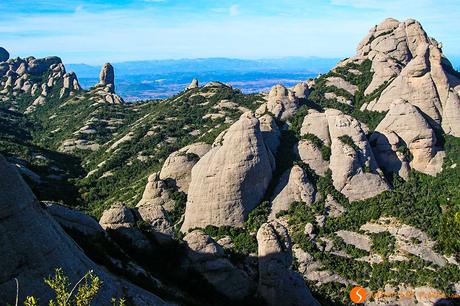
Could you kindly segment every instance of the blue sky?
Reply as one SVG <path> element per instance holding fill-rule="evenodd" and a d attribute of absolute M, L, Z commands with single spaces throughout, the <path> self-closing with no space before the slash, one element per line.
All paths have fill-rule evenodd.
<path fill-rule="evenodd" d="M 0 0 L 0 45 L 8 49 L 13 56 L 36 56 L 58 55 L 67 63 L 81 63 L 98 64 L 108 61 L 114 62 L 132 60 L 209 57 L 269 58 L 292 56 L 346 57 L 353 55 L 357 44 L 367 33 L 369 28 L 388 17 L 400 19 L 414 18 L 420 21 L 429 35 L 442 42 L 447 56 L 460 56 L 460 6 L 458 0 L 407 0 L 403 1 L 387 0 L 245 0 L 221 0 L 217 1 L 203 0 L 114 0 L 110 1 L 92 0 Z"/>

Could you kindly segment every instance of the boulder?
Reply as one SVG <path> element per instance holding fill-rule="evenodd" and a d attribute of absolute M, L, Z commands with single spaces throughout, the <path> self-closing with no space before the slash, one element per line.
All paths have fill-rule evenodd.
<path fill-rule="evenodd" d="M 277 213 L 283 211 L 288 210 L 290 206 L 293 202 L 303 202 L 310 206 L 315 200 L 316 191 L 313 185 L 309 180 L 305 171 L 299 166 L 296 165 L 287 170 L 281 175 L 280 180 L 274 191 L 274 195 L 272 202 L 271 212 L 269 216 L 269 221 L 275 218 Z"/>
<path fill-rule="evenodd" d="M 326 115 L 324 112 L 322 113 L 312 109 L 310 109 L 307 114 L 304 118 L 301 128 L 300 132 L 301 136 L 309 134 L 315 135 L 317 137 L 322 141 L 324 145 L 331 146 L 331 141 L 329 133 L 328 123 Z"/>
<path fill-rule="evenodd" d="M 308 82 L 302 82 L 295 85 L 295 86 L 290 89 L 294 94 L 296 98 L 301 99 L 305 99 L 309 96 L 310 92 L 310 89 L 307 83 Z"/>
<path fill-rule="evenodd" d="M 300 140 L 298 144 L 294 146 L 294 151 L 298 157 L 314 171 L 317 175 L 324 176 L 329 168 L 329 161 L 325 160 L 324 159 L 322 154 L 320 148 L 311 141 L 304 139 L 305 140 Z"/>
<path fill-rule="evenodd" d="M 264 195 L 272 176 L 272 168 L 269 153 L 264 142 L 259 122 L 252 113 L 245 113 L 227 131 L 223 137 L 221 144 L 214 147 L 200 159 L 193 168 L 185 214 L 185 219 L 181 231 L 185 232 L 192 228 L 210 225 L 219 226 L 241 226 L 251 210 L 255 208 Z"/>
<path fill-rule="evenodd" d="M 137 226 L 137 219 L 133 211 L 122 204 L 114 204 L 108 209 L 104 211 L 100 220 L 99 223 L 102 227 L 117 243 L 126 248 L 131 248 L 134 252 L 141 253 L 152 252 L 153 247 L 150 241 Z"/>
<path fill-rule="evenodd" d="M 108 86 L 110 88 L 110 92 L 113 93 L 115 92 L 115 87 L 114 78 L 115 78 L 113 66 L 109 63 L 105 63 L 102 67 L 100 74 L 100 80 L 98 84 L 96 85 L 104 87 Z"/>
<path fill-rule="evenodd" d="M 267 105 L 267 109 L 276 119 L 280 120 L 285 121 L 291 117 L 295 113 L 298 108 L 298 99 L 293 92 L 282 85 L 275 85 L 271 90 L 268 96 Z"/>
<path fill-rule="evenodd" d="M 10 55 L 8 51 L 2 47 L 0 47 L 0 62 L 5 62 L 9 59 Z"/>
<path fill-rule="evenodd" d="M 131 227 L 135 225 L 135 218 L 131 210 L 122 204 L 114 204 L 108 209 L 104 211 L 100 219 L 99 223 L 105 230 L 110 229 L 115 229 L 127 227 Z"/>
<path fill-rule="evenodd" d="M 141 219 L 145 223 L 143 230 L 152 236 L 152 238 L 161 244 L 162 243 L 170 242 L 175 235 L 174 228 L 166 214 L 166 212 L 162 206 L 158 205 L 142 205 L 137 207 L 137 211 L 140 221 Z"/>
<path fill-rule="evenodd" d="M 160 179 L 159 173 L 154 173 L 148 177 L 148 181 L 145 188 L 141 199 L 137 205 L 137 207 L 141 206 L 150 205 L 157 205 L 161 206 L 168 211 L 170 211 L 175 207 L 175 202 L 170 196 L 166 182 Z"/>
<path fill-rule="evenodd" d="M 261 133 L 265 144 L 273 155 L 274 156 L 276 155 L 280 141 L 281 133 L 276 122 L 273 117 L 268 114 L 265 114 L 259 118 L 260 126 Z"/>
<path fill-rule="evenodd" d="M 219 293 L 232 300 L 241 300 L 251 295 L 255 288 L 254 282 L 248 277 L 247 273 L 234 266 L 228 259 L 224 258 L 224 249 L 209 236 L 198 230 L 194 230 L 183 238 L 187 245 L 187 262 L 184 264 L 189 268 L 193 269 L 202 275 Z"/>
<path fill-rule="evenodd" d="M 359 88 L 355 85 L 351 84 L 342 78 L 340 77 L 329 77 L 326 82 L 326 86 L 330 86 L 345 90 L 346 91 L 352 95 L 354 95 L 358 89 Z"/>
<path fill-rule="evenodd" d="M 102 305 L 110 302 L 112 297 L 129 299 L 135 305 L 144 306 L 165 304 L 161 299 L 150 293 L 112 275 L 89 259 L 77 245 L 41 206 L 18 172 L 0 155 L 0 218 L 0 226 L 2 233 L 0 240 L 3 249 L 0 264 L 0 300 L 13 305 L 16 297 L 16 284 L 14 278 L 17 278 L 20 286 L 19 300 L 24 301 L 27 296 L 34 296 L 44 302 L 54 297 L 52 290 L 44 283 L 43 279 L 54 274 L 56 268 L 61 267 L 70 280 L 74 284 L 89 271 L 93 270 L 97 274 L 105 285 L 92 302 L 96 305 Z"/>
<path fill-rule="evenodd" d="M 326 112 L 331 140 L 331 147 L 330 168 L 332 172 L 332 178 L 334 187 L 343 194 L 351 201 L 366 199 L 379 194 L 384 191 L 389 190 L 389 186 L 386 182 L 373 154 L 369 143 L 359 121 L 336 110 L 328 109 Z"/>
<path fill-rule="evenodd" d="M 96 220 L 89 216 L 83 213 L 66 207 L 57 203 L 51 202 L 42 202 L 45 207 L 47 212 L 67 231 L 71 231 L 77 233 L 82 236 L 92 239 L 97 240 L 102 238 L 105 236 L 105 232 L 101 226 Z"/>
<path fill-rule="evenodd" d="M 397 172 L 402 178 L 408 179 L 408 167 L 430 175 L 435 175 L 442 171 L 443 160 L 445 153 L 437 144 L 437 139 L 433 129 L 418 108 L 403 99 L 397 99 L 391 104 L 390 109 L 385 117 L 377 127 L 370 140 L 373 145 L 373 150 L 378 162 L 386 172 Z M 410 152 L 413 158 L 409 165 L 408 156 L 403 155 L 402 148 L 406 148 Z"/>
<path fill-rule="evenodd" d="M 186 90 L 194 89 L 199 87 L 199 81 L 197 79 L 193 79 L 190 84 L 186 87 Z"/>
<path fill-rule="evenodd" d="M 263 224 L 257 232 L 259 271 L 259 278 L 258 293 L 266 302 L 268 306 L 287 305 L 298 305 L 319 306 L 320 304 L 315 300 L 306 286 L 303 278 L 296 272 L 290 270 L 292 262 L 292 243 L 287 229 L 282 225 L 276 221 Z"/>
<path fill-rule="evenodd" d="M 194 165 L 211 149 L 211 145 L 202 142 L 189 145 L 169 155 L 164 164 L 159 175 L 161 180 L 173 180 L 176 187 L 181 191 L 187 193 L 191 178 L 191 172 Z"/>
<path fill-rule="evenodd" d="M 327 172 L 326 165 L 327 164 L 332 173 L 333 186 L 351 201 L 360 200 L 372 197 L 384 191 L 390 189 L 389 188 L 377 163 L 366 136 L 366 129 L 358 120 L 335 109 L 328 109 L 323 113 L 311 110 L 304 119 L 301 130 L 301 135 L 306 135 L 310 134 L 315 136 L 321 140 L 323 144 L 331 147 L 331 154 L 329 163 L 323 160 L 321 153 L 310 140 L 301 140 L 297 148 L 298 153 L 302 160 L 312 168 L 318 175 L 323 175 Z"/>
<path fill-rule="evenodd" d="M 38 59 L 32 59 L 28 62 L 28 66 L 27 73 L 34 75 L 40 75 L 51 69 L 52 64 L 53 65 L 62 64 L 62 62 L 60 58 L 55 56 L 51 57 L 49 57 Z"/>
<path fill-rule="evenodd" d="M 446 133 L 456 136 L 460 136 L 460 101 L 455 87 L 459 84 L 460 79 L 451 73 L 452 65 L 443 55 L 441 45 L 435 39 L 429 38 L 419 22 L 411 19 L 401 22 L 394 19 L 388 19 L 371 29 L 370 33 L 360 44 L 356 55 L 353 59 L 368 59 L 372 61 L 373 79 L 365 91 L 366 95 L 370 94 L 386 82 L 388 84 L 379 97 L 367 105 L 365 109 L 378 112 L 388 111 L 393 102 L 397 99 L 403 99 L 415 106 L 425 115 L 429 118 L 430 124 L 443 128 Z"/>

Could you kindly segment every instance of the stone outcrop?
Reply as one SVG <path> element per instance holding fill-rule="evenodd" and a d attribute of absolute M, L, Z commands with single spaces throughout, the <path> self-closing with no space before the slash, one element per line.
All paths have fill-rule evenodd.
<path fill-rule="evenodd" d="M 445 153 L 437 144 L 437 139 L 434 131 L 419 109 L 405 100 L 399 99 L 391 104 L 390 109 L 385 117 L 377 127 L 370 140 L 373 145 L 373 150 L 379 164 L 387 172 L 397 172 L 402 177 L 407 179 L 409 166 L 418 171 L 431 175 L 435 175 L 441 171 Z M 409 156 L 405 156 L 405 150 L 408 150 L 413 157 L 409 165 Z"/>
<path fill-rule="evenodd" d="M 60 93 L 60 97 L 61 99 L 67 94 L 71 96 L 73 96 L 76 92 L 81 90 L 82 89 L 79 83 L 76 74 L 73 72 L 69 72 L 71 73 L 66 73 L 63 77 L 63 86 Z"/>
<path fill-rule="evenodd" d="M 359 88 L 355 85 L 351 84 L 345 80 L 339 77 L 329 77 L 326 82 L 326 86 L 330 86 L 345 90 L 346 91 L 352 95 L 354 95 L 358 89 Z"/>
<path fill-rule="evenodd" d="M 192 177 L 188 193 L 188 201 L 186 206 L 185 219 L 181 231 L 186 232 L 189 228 L 204 227 L 208 225 L 223 226 L 242 226 L 243 222 L 249 213 L 260 201 L 264 195 L 272 176 L 272 167 L 269 154 L 263 139 L 259 121 L 250 113 L 246 113 L 226 131 L 222 138 L 221 144 L 214 147 L 198 161 L 192 170 Z"/>
<path fill-rule="evenodd" d="M 44 104 L 51 99 L 55 91 L 60 92 L 59 98 L 62 99 L 76 94 L 81 88 L 74 73 L 67 73 L 63 64 L 59 57 L 49 57 L 37 59 L 33 57 L 21 58 L 10 59 L 5 62 L 0 62 L 0 77 L 4 77 L 0 82 L 0 100 L 6 101 L 10 100 L 9 95 L 17 97 L 23 95 L 33 97 L 33 103 L 27 107 L 25 113 L 31 113 L 39 106 Z M 12 99 L 13 110 L 18 107 L 16 99 Z"/>
<path fill-rule="evenodd" d="M 258 294 L 266 301 L 267 305 L 296 305 L 319 306 L 320 304 L 315 300 L 306 286 L 303 278 L 296 272 L 289 270 L 292 263 L 292 243 L 287 229 L 282 225 L 276 221 L 263 224 L 257 233 L 259 269 L 259 277 Z"/>
<path fill-rule="evenodd" d="M 199 87 L 199 81 L 197 79 L 193 79 L 190 84 L 186 87 L 186 90 L 194 89 Z"/>
<path fill-rule="evenodd" d="M 0 62 L 5 62 L 9 59 L 10 55 L 8 51 L 5 48 L 1 47 L 0 48 Z"/>
<path fill-rule="evenodd" d="M 329 161 L 324 160 L 323 156 L 319 147 L 311 141 L 305 139 L 299 141 L 297 145 L 294 146 L 294 151 L 300 159 L 312 169 L 317 175 L 324 176 L 329 168 Z"/>
<path fill-rule="evenodd" d="M 264 142 L 267 148 L 268 148 L 271 165 L 273 170 L 276 168 L 275 157 L 277 153 L 280 142 L 281 133 L 279 128 L 273 117 L 268 114 L 266 114 L 259 118 L 260 128 Z"/>
<path fill-rule="evenodd" d="M 191 178 L 191 172 L 194 165 L 211 149 L 211 145 L 204 143 L 196 143 L 187 146 L 169 155 L 169 156 L 164 163 L 160 173 L 160 180 L 172 180 L 177 188 L 181 191 L 187 193 Z"/>
<path fill-rule="evenodd" d="M 325 145 L 330 146 L 331 152 L 329 167 L 332 173 L 332 179 L 335 188 L 343 194 L 351 201 L 359 200 L 369 198 L 389 189 L 375 158 L 362 126 L 360 122 L 352 117 L 334 109 L 327 109 L 323 114 L 316 111 L 309 111 L 309 114 L 305 117 L 301 130 L 301 135 L 306 135 L 310 134 L 316 136 Z M 302 161 L 306 163 L 319 175 L 324 175 L 327 162 L 323 160 L 314 144 L 307 140 L 300 142 L 297 148 Z M 317 159 L 307 155 L 308 153 L 312 153 Z"/>
<path fill-rule="evenodd" d="M 95 297 L 94 304 L 106 304 L 112 297 L 127 298 L 135 305 L 143 306 L 152 305 L 164 305 L 163 301 L 154 295 L 110 274 L 90 260 L 77 245 L 50 216 L 44 210 L 17 171 L 0 155 L 0 220 L 0 226 L 2 233 L 0 240 L 2 246 L 0 284 L 0 300 L 13 305 L 16 297 L 16 284 L 14 278 L 18 279 L 20 285 L 19 300 L 24 302 L 26 295 L 32 295 L 44 302 L 53 297 L 52 290 L 44 283 L 43 279 L 54 274 L 56 268 L 61 267 L 72 283 L 75 283 L 90 270 L 100 277 L 104 284 L 104 289 Z"/>
<path fill-rule="evenodd" d="M 351 201 L 359 200 L 369 198 L 389 189 L 389 188 L 378 166 L 366 136 L 359 121 L 336 110 L 326 110 L 326 115 L 328 122 L 331 139 L 331 147 L 330 168 L 332 172 L 332 178 L 334 187 L 343 194 Z"/>
<path fill-rule="evenodd" d="M 101 239 L 106 235 L 103 229 L 96 220 L 85 214 L 71 209 L 67 207 L 61 205 L 57 203 L 49 202 L 42 202 L 45 207 L 47 212 L 67 231 L 72 231 L 78 233 L 78 235 L 84 236 L 86 239 L 90 239 L 97 240 Z"/>
<path fill-rule="evenodd" d="M 282 85 L 275 85 L 271 90 L 268 96 L 267 104 L 266 106 L 268 111 L 273 114 L 276 119 L 280 120 L 285 121 L 291 117 L 295 113 L 298 108 L 298 100 L 293 91 L 288 89 Z"/>
<path fill-rule="evenodd" d="M 174 207 L 175 202 L 171 199 L 166 182 L 160 179 L 159 173 L 154 173 L 148 177 L 148 180 L 141 199 L 137 205 L 137 206 L 152 205 L 157 205 L 161 206 L 168 211 L 171 211 Z"/>
<path fill-rule="evenodd" d="M 302 82 L 297 84 L 291 88 L 290 89 L 294 94 L 296 98 L 300 99 L 304 99 L 308 97 L 310 93 L 310 89 L 307 82 Z"/>
<path fill-rule="evenodd" d="M 434 39 L 428 36 L 418 21 L 410 19 L 402 22 L 390 18 L 371 29 L 369 33 L 358 46 L 357 55 L 347 62 L 360 61 L 369 58 L 372 62 L 373 79 L 364 94 L 370 94 L 385 83 L 389 84 L 383 91 L 380 96 L 366 106 L 367 110 L 383 112 L 389 110 L 394 100 L 401 98 L 420 109 L 422 113 L 430 118 L 430 123 L 443 128 L 446 133 L 456 136 L 460 136 L 460 100 L 458 95 L 460 79 L 453 71 L 452 65 L 442 53 L 442 46 Z"/>
<path fill-rule="evenodd" d="M 105 63 L 101 68 L 99 84 L 98 82 L 97 86 L 106 87 L 107 87 L 110 93 L 114 93 L 115 91 L 115 85 L 114 81 L 115 79 L 114 70 L 113 66 L 109 63 Z"/>
<path fill-rule="evenodd" d="M 109 63 L 107 63 L 102 66 L 100 74 L 100 79 L 92 91 L 95 95 L 91 99 L 101 103 L 120 104 L 124 103 L 123 99 L 115 93 L 115 74 L 113 66 Z"/>
<path fill-rule="evenodd" d="M 306 172 L 301 167 L 296 165 L 286 171 L 281 175 L 280 180 L 274 191 L 274 197 L 272 200 L 272 205 L 271 212 L 269 216 L 269 221 L 275 218 L 277 213 L 288 209 L 293 202 L 303 202 L 310 206 L 315 200 L 315 196 L 316 192 L 314 187 L 311 182 L 309 182 Z"/>
<path fill-rule="evenodd" d="M 183 238 L 187 245 L 186 261 L 184 262 L 184 266 L 193 269 L 199 273 L 220 293 L 232 300 L 241 300 L 252 294 L 255 289 L 255 284 L 253 280 L 249 278 L 246 272 L 236 267 L 225 257 L 225 253 L 223 248 L 209 236 L 198 230 L 194 230 Z"/>
<path fill-rule="evenodd" d="M 149 252 L 153 250 L 154 246 L 149 238 L 154 239 L 157 243 L 161 244 L 169 242 L 174 235 L 174 230 L 172 225 L 166 215 L 165 211 L 162 206 L 146 203 L 139 205 L 134 209 L 128 208 L 122 204 L 115 204 L 103 212 L 102 216 L 99 222 L 103 229 L 107 231 L 119 244 L 131 247 L 138 252 Z"/>

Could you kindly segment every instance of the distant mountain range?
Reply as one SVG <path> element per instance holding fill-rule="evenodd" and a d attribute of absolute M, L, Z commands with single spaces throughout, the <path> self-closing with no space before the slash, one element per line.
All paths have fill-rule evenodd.
<path fill-rule="evenodd" d="M 278 59 L 264 59 L 252 60 L 225 58 L 213 58 L 166 60 L 137 61 L 113 63 L 116 74 L 117 92 L 128 101 L 168 97 L 182 90 L 193 78 L 197 78 L 202 83 L 218 80 L 229 84 L 247 93 L 269 90 L 273 85 L 281 83 L 287 86 L 291 86 L 299 82 L 330 70 L 340 59 L 336 58 L 302 57 L 287 57 Z M 98 82 L 100 67 L 83 64 L 68 64 L 68 71 L 74 71 L 78 76 L 80 83 L 84 88 L 88 88 Z"/>

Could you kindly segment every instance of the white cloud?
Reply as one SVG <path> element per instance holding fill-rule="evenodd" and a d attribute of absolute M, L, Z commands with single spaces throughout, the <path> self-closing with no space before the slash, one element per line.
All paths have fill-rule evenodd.
<path fill-rule="evenodd" d="M 239 5 L 231 5 L 229 9 L 229 12 L 230 16 L 236 16 L 240 14 L 240 9 Z"/>

